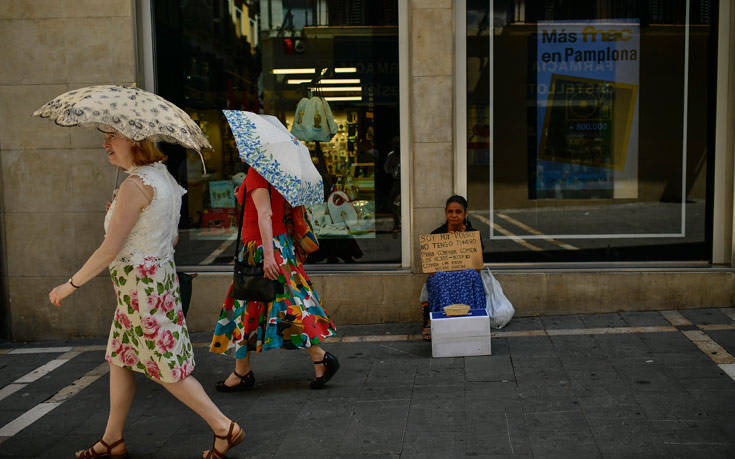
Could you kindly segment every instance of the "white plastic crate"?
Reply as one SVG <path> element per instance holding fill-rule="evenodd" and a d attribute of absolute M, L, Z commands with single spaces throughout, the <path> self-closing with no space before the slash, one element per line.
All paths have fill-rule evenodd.
<path fill-rule="evenodd" d="M 431 312 L 432 357 L 454 357 L 484 355 L 491 355 L 491 332 L 489 318 L 485 310 L 472 310 L 468 316 L 447 316 L 442 313 Z"/>

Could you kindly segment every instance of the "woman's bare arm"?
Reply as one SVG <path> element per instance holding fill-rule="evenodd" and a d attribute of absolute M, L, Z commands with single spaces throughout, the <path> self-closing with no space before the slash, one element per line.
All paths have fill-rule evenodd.
<path fill-rule="evenodd" d="M 263 188 L 257 188 L 251 192 L 258 216 L 258 224 L 262 242 L 264 271 L 265 277 L 273 280 L 277 279 L 280 270 L 275 260 L 273 249 L 272 214 L 271 201 L 267 190 Z"/>
<path fill-rule="evenodd" d="M 143 184 L 140 178 L 132 176 L 123 182 L 116 198 L 117 202 L 110 219 L 107 235 L 97 250 L 93 253 L 79 270 L 71 278 L 76 286 L 81 286 L 104 270 L 116 257 L 125 244 L 132 229 L 137 222 L 141 211 L 151 202 L 153 195 L 152 188 Z M 61 306 L 61 300 L 73 292 L 74 288 L 68 282 L 55 288 L 49 295 L 51 303 Z"/>

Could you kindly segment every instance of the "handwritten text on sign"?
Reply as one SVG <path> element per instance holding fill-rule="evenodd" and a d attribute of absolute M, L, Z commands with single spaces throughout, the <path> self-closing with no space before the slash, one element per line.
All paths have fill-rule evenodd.
<path fill-rule="evenodd" d="M 481 269 L 483 265 L 482 250 L 480 240 L 480 233 L 475 231 L 420 235 L 419 239 L 421 252 L 422 270 L 425 274 L 440 271 L 455 271 L 467 269 Z"/>

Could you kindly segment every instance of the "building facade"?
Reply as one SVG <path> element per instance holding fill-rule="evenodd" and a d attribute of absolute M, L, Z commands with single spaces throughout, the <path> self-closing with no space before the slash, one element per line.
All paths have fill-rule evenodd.
<path fill-rule="evenodd" d="M 0 70 L 0 194 L 3 334 L 17 340 L 106 335 L 114 301 L 106 272 L 84 286 L 59 309 L 48 304 L 47 292 L 74 272 L 101 242 L 104 207 L 119 179 L 102 152 L 100 135 L 80 129 L 63 129 L 29 114 L 60 92 L 93 84 L 135 84 L 175 102 L 198 122 L 214 147 L 205 153 L 206 174 L 196 153 L 163 144 L 169 170 L 186 189 L 175 260 L 181 272 L 196 273 L 188 321 L 192 331 L 211 330 L 230 281 L 237 211 L 232 191 L 246 175 L 221 109 L 237 109 L 274 114 L 307 145 L 325 184 L 325 204 L 309 209 L 322 245 L 306 267 L 336 324 L 419 321 L 418 295 L 423 281 L 417 237 L 444 223 L 444 201 L 454 193 L 469 198 L 469 218 L 483 239 L 485 264 L 493 270 L 519 315 L 727 306 L 735 304 L 733 225 L 735 106 L 735 7 L 727 0 L 638 1 L 476 0 L 111 0 L 103 2 L 1 1 L 0 6 L 3 66 Z"/>

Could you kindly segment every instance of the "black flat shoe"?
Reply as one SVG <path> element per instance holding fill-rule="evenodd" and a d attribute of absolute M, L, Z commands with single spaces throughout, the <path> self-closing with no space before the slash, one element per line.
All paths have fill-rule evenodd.
<path fill-rule="evenodd" d="M 326 351 L 323 360 L 316 362 L 312 362 L 315 364 L 323 364 L 326 368 L 325 373 L 321 376 L 316 378 L 311 382 L 310 387 L 315 390 L 323 388 L 326 384 L 338 370 L 340 366 L 338 359 L 333 355 Z"/>
<path fill-rule="evenodd" d="M 216 386 L 216 390 L 220 392 L 238 392 L 253 389 L 255 384 L 255 379 L 252 371 L 250 371 L 245 375 L 241 375 L 234 371 L 233 370 L 233 374 L 240 379 L 240 383 L 233 386 L 229 386 L 225 384 L 225 381 L 221 381 L 217 382 Z"/>

